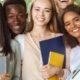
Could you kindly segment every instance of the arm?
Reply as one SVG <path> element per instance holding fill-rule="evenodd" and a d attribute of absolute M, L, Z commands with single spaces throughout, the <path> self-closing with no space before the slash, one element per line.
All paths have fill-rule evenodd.
<path fill-rule="evenodd" d="M 14 56 L 15 59 L 14 72 L 12 80 L 20 80 L 20 76 L 21 72 L 20 74 L 21 70 L 21 54 L 19 45 L 17 41 L 15 41 L 13 45 L 14 45 L 14 52 L 15 58 Z"/>

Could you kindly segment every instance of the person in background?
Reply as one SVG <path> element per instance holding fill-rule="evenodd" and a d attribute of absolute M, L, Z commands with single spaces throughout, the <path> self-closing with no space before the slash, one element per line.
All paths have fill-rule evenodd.
<path fill-rule="evenodd" d="M 61 15 L 66 7 L 71 4 L 75 4 L 74 3 L 75 0 L 54 0 L 55 2 L 56 7 L 58 15 L 61 16 Z"/>
<path fill-rule="evenodd" d="M 2 57 L 6 57 L 7 61 L 7 64 L 4 65 L 8 66 L 6 68 L 6 73 L 4 73 L 0 74 L 0 80 L 20 80 L 20 62 L 21 64 L 20 59 L 20 50 L 18 42 L 14 40 L 12 40 L 9 34 L 9 31 L 6 25 L 4 14 L 2 5 L 0 3 L 0 59 Z"/>
<path fill-rule="evenodd" d="M 13 39 L 16 35 L 24 33 L 26 29 L 25 30 L 26 27 L 27 22 L 26 24 L 27 21 L 25 20 L 27 19 L 27 15 L 26 11 L 27 9 L 26 8 L 26 4 L 25 0 L 5 0 L 3 6 L 4 11 L 6 19 L 7 24 L 7 28 L 8 27 L 11 34 L 11 36 Z"/>
<path fill-rule="evenodd" d="M 63 33 L 62 32 L 62 28 L 61 30 L 62 25 L 61 20 L 61 16 L 64 11 L 64 10 L 68 5 L 73 4 L 74 4 L 74 1 L 76 0 L 54 0 L 56 8 L 56 13 L 57 19 L 58 25 L 57 23 L 59 32 Z"/>
<path fill-rule="evenodd" d="M 16 38 L 20 44 L 22 51 L 21 50 L 22 54 L 22 80 L 45 80 L 55 75 L 58 75 L 59 76 L 63 74 L 63 73 L 62 69 L 48 64 L 47 65 L 43 65 L 41 54 L 40 50 L 39 41 L 52 38 L 57 37 L 63 35 L 58 33 L 57 32 L 55 24 L 55 16 L 54 12 L 55 14 L 54 6 L 52 0 L 32 0 L 31 4 L 30 15 L 30 25 L 28 27 L 28 31 L 27 33 L 22 35 L 18 35 Z M 24 42 L 23 44 L 21 43 Z"/>
<path fill-rule="evenodd" d="M 80 58 L 79 60 L 80 56 L 80 7 L 76 5 L 68 5 L 70 6 L 66 7 L 62 16 L 62 20 L 63 26 L 62 25 L 63 33 L 65 36 L 67 46 L 68 44 L 71 48 L 70 61 L 70 71 L 73 75 L 75 71 L 78 67 L 79 66 L 80 68 Z M 68 78 L 70 78 L 67 80 L 72 80 L 72 77 L 69 76 Z M 77 78 L 76 80 L 78 80 Z"/>

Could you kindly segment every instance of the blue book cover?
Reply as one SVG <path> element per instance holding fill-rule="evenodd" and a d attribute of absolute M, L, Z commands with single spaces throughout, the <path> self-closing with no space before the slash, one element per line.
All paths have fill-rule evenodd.
<path fill-rule="evenodd" d="M 57 52 L 64 55 L 64 56 L 65 57 L 65 45 L 64 45 L 64 36 L 58 36 L 59 37 L 51 38 L 51 39 L 47 39 L 47 40 L 40 41 L 40 49 L 41 49 L 41 54 L 42 54 L 43 63 L 45 65 L 45 64 L 48 64 L 48 60 L 49 60 L 49 54 L 51 51 Z M 64 60 L 64 63 L 63 66 L 65 66 L 65 60 Z M 65 59 L 65 58 L 64 58 Z"/>

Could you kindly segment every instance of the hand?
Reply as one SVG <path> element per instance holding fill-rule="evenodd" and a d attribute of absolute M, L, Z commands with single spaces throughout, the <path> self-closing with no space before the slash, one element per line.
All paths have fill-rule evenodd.
<path fill-rule="evenodd" d="M 52 65 L 47 64 L 47 65 L 42 66 L 41 71 L 43 78 L 47 79 L 55 75 L 59 74 L 59 73 L 61 70 L 61 68 L 55 67 Z"/>
<path fill-rule="evenodd" d="M 11 78 L 9 74 L 4 74 L 0 75 L 0 80 L 11 80 Z"/>

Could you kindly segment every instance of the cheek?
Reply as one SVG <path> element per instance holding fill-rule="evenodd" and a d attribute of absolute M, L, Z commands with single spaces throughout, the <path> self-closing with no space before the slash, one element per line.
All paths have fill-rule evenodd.
<path fill-rule="evenodd" d="M 46 18 L 49 22 L 50 21 L 52 16 L 51 13 L 50 14 L 46 14 Z"/>
<path fill-rule="evenodd" d="M 80 27 L 80 21 L 74 24 L 76 24 L 76 25 Z"/>
<path fill-rule="evenodd" d="M 26 22 L 26 18 L 21 18 L 23 19 L 19 19 L 19 23 L 21 23 L 21 24 Z"/>
<path fill-rule="evenodd" d="M 8 25 L 13 25 L 14 24 L 12 20 L 10 19 L 7 20 Z"/>
<path fill-rule="evenodd" d="M 74 34 L 71 29 L 67 28 L 69 29 L 66 29 L 66 30 L 70 35 L 74 36 Z"/>
<path fill-rule="evenodd" d="M 70 28 L 65 28 L 68 33 L 70 34 L 71 32 Z"/>
<path fill-rule="evenodd" d="M 37 14 L 33 12 L 32 13 L 31 18 L 34 22 L 36 20 Z"/>

